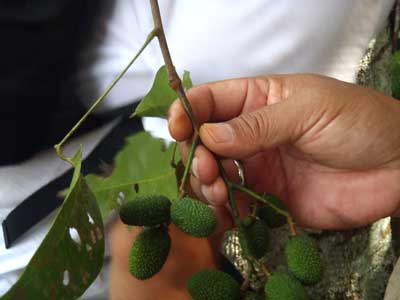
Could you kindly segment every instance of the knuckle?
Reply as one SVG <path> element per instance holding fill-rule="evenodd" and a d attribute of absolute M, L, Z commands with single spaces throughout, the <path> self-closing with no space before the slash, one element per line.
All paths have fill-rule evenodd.
<path fill-rule="evenodd" d="M 288 98 L 291 91 L 290 84 L 290 77 L 275 75 L 277 76 L 270 76 L 266 78 L 266 87 L 268 102 L 269 105 L 283 101 L 287 99 Z"/>
<path fill-rule="evenodd" d="M 253 143 L 259 144 L 261 140 L 265 139 L 269 131 L 270 123 L 269 119 L 265 113 L 264 109 L 261 109 L 248 114 L 242 115 L 236 123 L 237 132 L 248 142 Z"/>

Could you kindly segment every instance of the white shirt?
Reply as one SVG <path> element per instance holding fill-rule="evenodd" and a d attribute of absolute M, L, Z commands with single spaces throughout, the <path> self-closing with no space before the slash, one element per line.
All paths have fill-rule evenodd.
<path fill-rule="evenodd" d="M 188 0 L 160 0 L 161 11 L 172 57 L 178 71 L 189 70 L 194 84 L 223 79 L 272 73 L 318 73 L 333 77 L 354 83 L 359 62 L 369 42 L 382 26 L 395 0 L 279 0 L 249 0 L 245 1 L 215 0 L 192 1 Z M 77 89 L 84 99 L 96 99 L 109 83 L 127 64 L 142 44 L 153 25 L 148 1 L 115 0 L 115 6 L 109 17 L 102 22 L 103 27 L 97 28 L 97 40 L 82 56 L 82 68 L 77 77 L 79 83 Z M 66 170 L 67 165 L 55 157 L 53 150 L 49 149 L 21 164 L 8 167 L 0 167 L 0 222 L 19 203 L 42 186 Z M 123 79 L 116 86 L 99 110 L 103 110 L 123 105 L 144 95 L 150 87 L 155 73 L 163 63 L 161 54 L 155 39 Z M 37 248 L 49 228 L 50 216 L 8 251 L 3 248 L 3 237 L 0 233 L 0 295 L 4 293 L 16 279 Z M 89 289 L 84 299 L 108 299 L 105 295 L 108 283 L 107 272 L 103 271 L 94 288 Z M 145 127 L 157 135 L 167 136 L 165 123 L 156 118 L 146 118 L 144 122 Z M 83 138 L 87 155 L 112 125 Z"/>

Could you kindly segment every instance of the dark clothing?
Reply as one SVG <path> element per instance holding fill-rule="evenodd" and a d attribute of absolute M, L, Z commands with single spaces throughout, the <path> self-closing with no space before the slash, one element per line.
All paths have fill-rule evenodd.
<path fill-rule="evenodd" d="M 74 90 L 74 83 L 73 76 L 77 71 L 81 51 L 90 38 L 98 14 L 102 13 L 102 1 L 76 0 L 8 0 L 0 2 L 0 36 L 2 40 L 0 48 L 0 134 L 1 138 L 0 157 L 0 165 L 11 164 L 27 159 L 38 151 L 50 147 L 59 141 L 82 115 L 86 110 Z M 96 127 L 102 122 L 93 116 L 89 122 L 85 122 L 80 132 Z"/>

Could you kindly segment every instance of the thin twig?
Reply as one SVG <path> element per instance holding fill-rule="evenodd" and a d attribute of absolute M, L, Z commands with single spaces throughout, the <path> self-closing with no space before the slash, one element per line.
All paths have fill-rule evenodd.
<path fill-rule="evenodd" d="M 289 216 L 288 218 L 287 216 L 287 221 L 292 238 L 293 237 L 297 236 L 297 232 L 296 225 L 293 221 L 293 219 Z"/>
<path fill-rule="evenodd" d="M 236 201 L 235 200 L 233 195 L 233 191 L 232 184 L 229 180 L 224 169 L 220 160 L 217 160 L 219 171 L 226 186 L 228 195 L 228 201 L 231 208 L 233 217 L 235 222 L 235 224 L 239 229 L 242 228 L 242 223 L 240 220 L 240 216 Z"/>
<path fill-rule="evenodd" d="M 177 144 L 175 141 L 173 144 L 172 155 L 170 163 L 170 165 L 172 168 L 176 168 L 177 167 L 176 160 L 175 162 L 176 156 Z"/>
<path fill-rule="evenodd" d="M 158 2 L 157 0 L 150 0 L 151 7 L 154 24 L 154 28 L 157 32 L 157 36 L 164 61 L 167 70 L 170 87 L 175 91 L 178 97 L 190 119 L 192 123 L 194 131 L 198 132 L 199 128 L 199 124 L 193 112 L 184 90 L 181 80 L 178 75 L 172 61 L 164 31 L 160 12 Z"/>
<path fill-rule="evenodd" d="M 185 191 L 184 189 L 190 171 L 195 149 L 199 142 L 198 134 L 200 126 L 188 100 L 185 92 L 180 78 L 177 73 L 172 60 L 169 50 L 164 30 L 159 7 L 157 0 L 150 0 L 151 7 L 154 25 L 154 29 L 157 37 L 167 71 L 168 75 L 169 84 L 171 88 L 175 91 L 180 101 L 192 123 L 195 138 L 193 140 L 188 160 L 185 167 L 184 173 L 179 190 L 179 199 L 185 195 Z"/>
<path fill-rule="evenodd" d="M 243 192 L 255 199 L 268 205 L 272 208 L 278 213 L 286 217 L 286 218 L 290 218 L 290 214 L 285 211 L 279 208 L 275 205 L 263 197 L 256 193 L 241 185 L 231 182 L 230 183 L 233 188 Z"/>
<path fill-rule="evenodd" d="M 57 154 L 60 158 L 72 164 L 73 164 L 71 159 L 65 156 L 62 152 L 62 147 L 65 143 L 75 132 L 87 118 L 92 112 L 105 98 L 117 83 L 121 79 L 143 51 L 156 35 L 156 31 L 152 30 L 148 35 L 146 39 L 141 47 L 132 59 L 127 65 L 119 74 L 109 85 L 106 89 L 97 99 L 88 110 L 59 143 L 54 146 Z"/>
<path fill-rule="evenodd" d="M 186 164 L 186 166 L 190 166 L 189 167 L 185 167 L 184 173 L 182 177 L 181 183 L 179 189 L 179 195 L 178 199 L 180 199 L 185 196 L 186 193 L 185 188 L 186 182 L 190 173 L 191 166 L 193 161 L 194 155 L 196 148 L 200 141 L 200 138 L 197 132 L 195 132 L 191 146 Z"/>

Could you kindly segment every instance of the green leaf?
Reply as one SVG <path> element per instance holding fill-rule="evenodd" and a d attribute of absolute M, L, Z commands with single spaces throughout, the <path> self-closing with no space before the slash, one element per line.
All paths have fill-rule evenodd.
<path fill-rule="evenodd" d="M 153 85 L 150 90 L 137 107 L 135 111 L 132 115 L 132 117 L 138 116 L 143 117 L 143 116 L 152 117 L 159 117 L 166 118 L 169 107 L 176 98 L 177 100 L 177 95 L 173 89 L 169 85 L 167 70 L 165 66 L 162 66 L 158 71 L 154 80 Z M 185 89 L 189 89 L 193 86 L 192 82 L 190 78 L 190 73 L 186 70 L 183 75 L 182 84 Z"/>
<path fill-rule="evenodd" d="M 176 198 L 178 194 L 177 180 L 175 174 L 175 170 L 170 164 L 173 151 L 172 145 L 167 148 L 162 140 L 153 137 L 144 131 L 131 136 L 126 139 L 126 144 L 115 157 L 115 167 L 111 176 L 106 178 L 95 175 L 90 175 L 86 176 L 86 180 L 96 196 L 105 223 L 108 219 L 109 215 L 112 210 L 118 207 L 123 200 L 131 200 L 137 195 L 161 194 L 172 200 Z"/>
<path fill-rule="evenodd" d="M 23 273 L 19 279 L 6 294 L 0 298 L 4 300 L 19 299 L 41 300 L 46 299 L 68 300 L 75 299 L 81 296 L 94 280 L 100 271 L 103 263 L 104 251 L 104 235 L 102 219 L 96 201 L 85 180 L 80 174 L 81 164 L 81 148 L 75 155 L 72 161 L 75 167 L 70 187 L 64 202 L 50 230 L 34 255 Z"/>
<path fill-rule="evenodd" d="M 190 72 L 186 70 L 185 69 L 182 80 L 182 84 L 185 89 L 190 89 L 193 85 L 192 81 L 190 77 Z"/>

